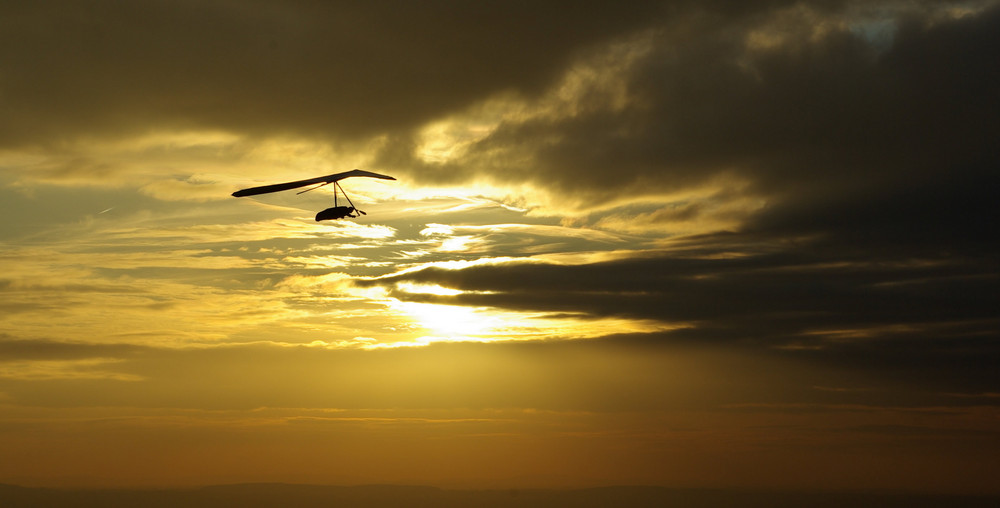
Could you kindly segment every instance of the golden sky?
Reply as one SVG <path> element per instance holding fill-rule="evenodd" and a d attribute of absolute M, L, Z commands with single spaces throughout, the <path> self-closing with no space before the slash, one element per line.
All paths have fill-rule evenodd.
<path fill-rule="evenodd" d="M 874 489 L 997 494 L 1000 432 L 997 205 L 1000 115 L 1000 3 L 995 1 L 553 2 L 22 2 L 0 7 L 0 446 L 0 483 L 46 486 L 178 486 L 246 482 L 421 484 L 448 487 L 581 487 L 613 485 L 803 489 Z M 396 181 L 350 178 L 341 183 L 365 217 L 317 224 L 313 216 L 333 204 L 333 189 L 232 198 L 237 189 L 348 171 L 356 167 L 394 176 Z"/>

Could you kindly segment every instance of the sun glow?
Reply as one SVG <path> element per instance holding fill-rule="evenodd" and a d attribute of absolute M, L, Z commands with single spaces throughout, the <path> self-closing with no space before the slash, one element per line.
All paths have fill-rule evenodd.
<path fill-rule="evenodd" d="M 447 288 L 439 285 L 419 284 L 404 282 L 396 283 L 397 288 L 408 293 L 415 294 L 427 294 L 443 296 L 454 296 L 462 293 L 462 291 L 457 289 Z"/>
<path fill-rule="evenodd" d="M 501 324 L 499 317 L 490 315 L 482 309 L 467 307 L 410 302 L 397 302 L 394 306 L 410 315 L 437 340 L 456 341 L 488 341 L 492 331 Z"/>
<path fill-rule="evenodd" d="M 410 316 L 419 336 L 404 342 L 369 344 L 365 348 L 417 346 L 440 342 L 486 342 L 561 339 L 579 339 L 599 337 L 619 333 L 641 333 L 666 330 L 675 327 L 659 322 L 610 318 L 595 319 L 584 316 L 572 316 L 502 310 L 490 307 L 471 307 L 431 303 L 401 301 L 389 298 L 388 306 L 402 315 Z M 456 290 L 435 286 L 414 286 L 407 289 L 414 293 L 433 294 L 450 294 Z"/>

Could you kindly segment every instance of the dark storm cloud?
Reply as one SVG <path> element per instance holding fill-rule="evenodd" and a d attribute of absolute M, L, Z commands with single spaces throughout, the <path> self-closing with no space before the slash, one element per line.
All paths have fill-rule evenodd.
<path fill-rule="evenodd" d="M 396 298 L 412 301 L 490 307 L 591 317 L 620 317 L 655 320 L 682 326 L 673 332 L 646 336 L 647 345 L 684 343 L 764 350 L 861 372 L 899 375 L 928 384 L 936 390 L 970 393 L 996 392 L 1000 386 L 994 367 L 1000 359 L 1000 321 L 996 317 L 994 298 L 1000 291 L 1000 280 L 994 259 L 969 256 L 914 257 L 876 245 L 868 255 L 859 244 L 840 248 L 833 242 L 801 240 L 794 245 L 752 243 L 746 235 L 727 234 L 697 239 L 700 245 L 717 242 L 716 248 L 701 248 L 699 254 L 731 254 L 742 248 L 745 255 L 733 258 L 689 257 L 681 253 L 580 265 L 524 264 L 480 266 L 451 270 L 433 267 L 378 279 L 358 281 L 360 285 L 385 285 Z M 469 291 L 455 296 L 413 294 L 393 289 L 397 282 L 432 284 Z M 753 252 L 757 246 L 773 251 Z"/>
<path fill-rule="evenodd" d="M 515 89 L 530 94 L 539 91 L 560 73 L 570 55 L 579 49 L 632 29 L 657 10 L 656 2 L 632 2 L 626 10 L 612 3 L 544 2 L 182 2 L 44 2 L 6 3 L 0 16 L 0 95 L 5 113 L 0 142 L 7 145 L 58 140 L 84 134 L 131 134 L 157 128 L 220 128 L 249 133 L 364 136 L 413 126 L 500 90 Z"/>
<path fill-rule="evenodd" d="M 995 254 L 1000 244 L 1000 239 L 991 232 L 1000 216 L 995 189 L 1000 188 L 1000 175 L 997 166 L 984 165 L 956 166 L 953 174 L 943 175 L 929 182 L 915 177 L 916 181 L 901 179 L 885 188 L 861 190 L 841 195 L 810 195 L 792 196 L 775 206 L 766 208 L 748 220 L 744 233 L 772 238 L 823 235 L 825 241 L 823 247 L 836 256 L 908 257 L 949 256 L 960 262 L 969 262 L 968 256 L 978 257 L 982 263 L 978 268 L 993 274 L 1000 266 Z"/>
<path fill-rule="evenodd" d="M 993 301 L 1000 290 L 995 189 L 1000 188 L 1000 163 L 995 140 L 1000 118 L 1000 5 L 961 17 L 943 16 L 934 3 L 883 3 L 882 20 L 893 27 L 890 40 L 875 40 L 863 29 L 861 3 L 828 4 L 820 10 L 801 2 L 792 8 L 689 17 L 686 28 L 666 21 L 647 55 L 634 64 L 624 79 L 635 100 L 620 110 L 596 109 L 581 115 L 507 123 L 472 149 L 468 160 L 509 180 L 533 180 L 568 196 L 615 197 L 625 192 L 654 193 L 708 184 L 721 177 L 747 183 L 746 192 L 766 199 L 766 207 L 746 214 L 734 231 L 671 239 L 670 250 L 640 258 L 582 265 L 522 264 L 471 267 L 460 270 L 426 268 L 360 284 L 431 283 L 471 292 L 453 297 L 396 293 L 397 298 L 598 316 L 627 316 L 688 325 L 671 338 L 715 342 L 739 341 L 770 347 L 789 348 L 830 361 L 882 368 L 905 365 L 909 372 L 978 379 L 977 388 L 994 392 L 1000 384 L 992 368 L 1000 358 L 996 345 L 1000 332 Z M 510 165 L 524 150 L 534 154 L 536 166 Z M 761 29 L 764 42 L 753 48 L 751 34 Z"/>
<path fill-rule="evenodd" d="M 724 259 L 689 258 L 664 255 L 580 265 L 523 264 L 478 266 L 462 269 L 428 268 L 387 277 L 356 282 L 362 285 L 380 284 L 390 286 L 398 282 L 435 284 L 471 292 L 453 297 L 395 292 L 395 297 L 471 305 L 485 305 L 522 310 L 579 313 L 597 316 L 622 316 L 691 325 L 685 333 L 709 340 L 753 340 L 769 345 L 827 345 L 827 334 L 858 332 L 879 335 L 947 335 L 954 328 L 959 334 L 996 330 L 992 297 L 999 287 L 996 273 L 984 269 L 976 259 L 912 259 L 899 256 L 887 257 L 824 251 L 834 248 L 828 244 L 808 243 L 803 248 Z"/>
<path fill-rule="evenodd" d="M 648 52 L 621 76 L 632 99 L 623 109 L 596 108 L 585 114 L 507 123 L 476 145 L 464 163 L 493 170 L 498 178 L 512 181 L 533 180 L 564 192 L 606 197 L 626 191 L 652 192 L 680 189 L 707 181 L 725 171 L 750 181 L 755 192 L 780 200 L 794 193 L 837 194 L 890 186 L 902 181 L 934 186 L 937 178 L 970 170 L 994 171 L 997 163 L 994 134 L 1000 129 L 1000 63 L 1000 7 L 957 19 L 944 18 L 928 4 L 883 2 L 879 20 L 895 28 L 889 41 L 872 40 L 863 29 L 865 18 L 861 3 L 825 4 L 812 10 L 806 1 L 790 8 L 780 5 L 741 12 L 682 10 L 659 27 Z M 754 47 L 751 41 L 757 32 L 780 41 Z M 534 165 L 519 164 L 527 150 L 534 154 Z M 824 22 L 827 32 L 817 32 Z"/>

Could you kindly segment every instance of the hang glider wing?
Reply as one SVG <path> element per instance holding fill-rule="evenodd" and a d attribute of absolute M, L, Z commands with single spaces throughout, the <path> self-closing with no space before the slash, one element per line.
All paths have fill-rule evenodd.
<path fill-rule="evenodd" d="M 315 184 L 326 184 L 333 183 L 348 177 L 367 177 L 391 180 L 395 180 L 394 177 L 357 169 L 345 172 L 319 177 L 304 180 L 261 186 L 244 189 L 237 191 L 232 194 L 235 197 L 249 196 L 288 190 Z"/>

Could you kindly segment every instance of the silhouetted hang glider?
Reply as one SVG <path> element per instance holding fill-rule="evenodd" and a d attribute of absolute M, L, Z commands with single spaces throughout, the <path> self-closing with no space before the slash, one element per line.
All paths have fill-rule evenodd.
<path fill-rule="evenodd" d="M 235 197 L 251 196 L 294 189 L 310 185 L 316 185 L 315 187 L 299 192 L 299 194 L 330 184 L 335 184 L 335 206 L 319 212 L 316 216 L 316 221 L 338 219 L 346 217 L 355 218 L 354 211 L 366 216 L 365 211 L 357 210 L 338 182 L 344 178 L 353 177 L 367 177 L 391 180 L 396 180 L 394 177 L 357 169 L 346 172 L 308 179 L 296 181 L 249 188 L 237 191 L 231 194 Z M 350 206 L 338 206 L 337 199 L 337 189 L 343 194 Z"/>

